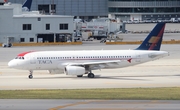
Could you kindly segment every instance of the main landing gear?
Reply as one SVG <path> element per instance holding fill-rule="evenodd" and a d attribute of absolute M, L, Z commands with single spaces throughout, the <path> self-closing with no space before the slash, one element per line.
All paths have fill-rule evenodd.
<path fill-rule="evenodd" d="M 96 76 L 92 73 L 91 69 L 88 74 L 88 78 L 94 78 Z"/>
<path fill-rule="evenodd" d="M 88 78 L 94 78 L 96 76 L 94 74 L 90 72 L 88 75 Z"/>
<path fill-rule="evenodd" d="M 88 74 L 88 78 L 94 78 L 96 76 L 90 71 Z M 83 75 L 77 75 L 77 77 L 83 77 Z"/>
<path fill-rule="evenodd" d="M 33 78 L 33 71 L 32 70 L 28 71 L 30 72 L 30 76 L 29 74 L 28 78 L 31 79 Z"/>

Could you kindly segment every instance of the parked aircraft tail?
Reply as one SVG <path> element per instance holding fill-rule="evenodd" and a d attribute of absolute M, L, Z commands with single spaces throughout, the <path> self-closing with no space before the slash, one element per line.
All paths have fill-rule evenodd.
<path fill-rule="evenodd" d="M 32 0 L 26 0 L 23 4 L 22 7 L 24 12 L 25 11 L 30 11 L 31 8 Z"/>
<path fill-rule="evenodd" d="M 146 38 L 142 43 L 136 50 L 160 50 L 161 45 L 163 37 L 165 27 L 165 23 L 163 22 L 159 23 L 158 23 Z"/>

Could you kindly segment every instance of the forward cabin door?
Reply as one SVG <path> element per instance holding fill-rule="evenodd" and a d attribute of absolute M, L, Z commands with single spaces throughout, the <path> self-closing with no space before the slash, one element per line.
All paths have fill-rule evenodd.
<path fill-rule="evenodd" d="M 35 54 L 31 54 L 30 57 L 30 68 L 36 69 L 37 65 L 37 58 Z"/>
<path fill-rule="evenodd" d="M 136 62 L 139 63 L 141 62 L 141 56 L 139 52 L 136 52 Z"/>
<path fill-rule="evenodd" d="M 30 64 L 35 65 L 36 65 L 37 61 L 36 60 L 36 56 L 37 55 L 33 54 L 31 56 Z"/>

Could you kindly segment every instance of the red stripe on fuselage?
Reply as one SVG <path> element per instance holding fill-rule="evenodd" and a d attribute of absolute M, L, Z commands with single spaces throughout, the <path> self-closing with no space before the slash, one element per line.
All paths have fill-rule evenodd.
<path fill-rule="evenodd" d="M 24 52 L 17 55 L 19 56 L 23 56 L 29 53 L 31 53 L 35 51 L 30 51 L 28 52 Z"/>

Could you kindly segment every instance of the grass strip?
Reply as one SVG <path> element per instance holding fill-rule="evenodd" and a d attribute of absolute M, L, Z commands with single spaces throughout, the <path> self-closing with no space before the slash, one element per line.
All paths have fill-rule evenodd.
<path fill-rule="evenodd" d="M 125 100 L 123 99 L 140 100 L 180 100 L 180 88 L 119 88 L 115 89 L 68 89 L 50 90 L 0 90 L 0 99 L 115 99 L 120 99 Z"/>

